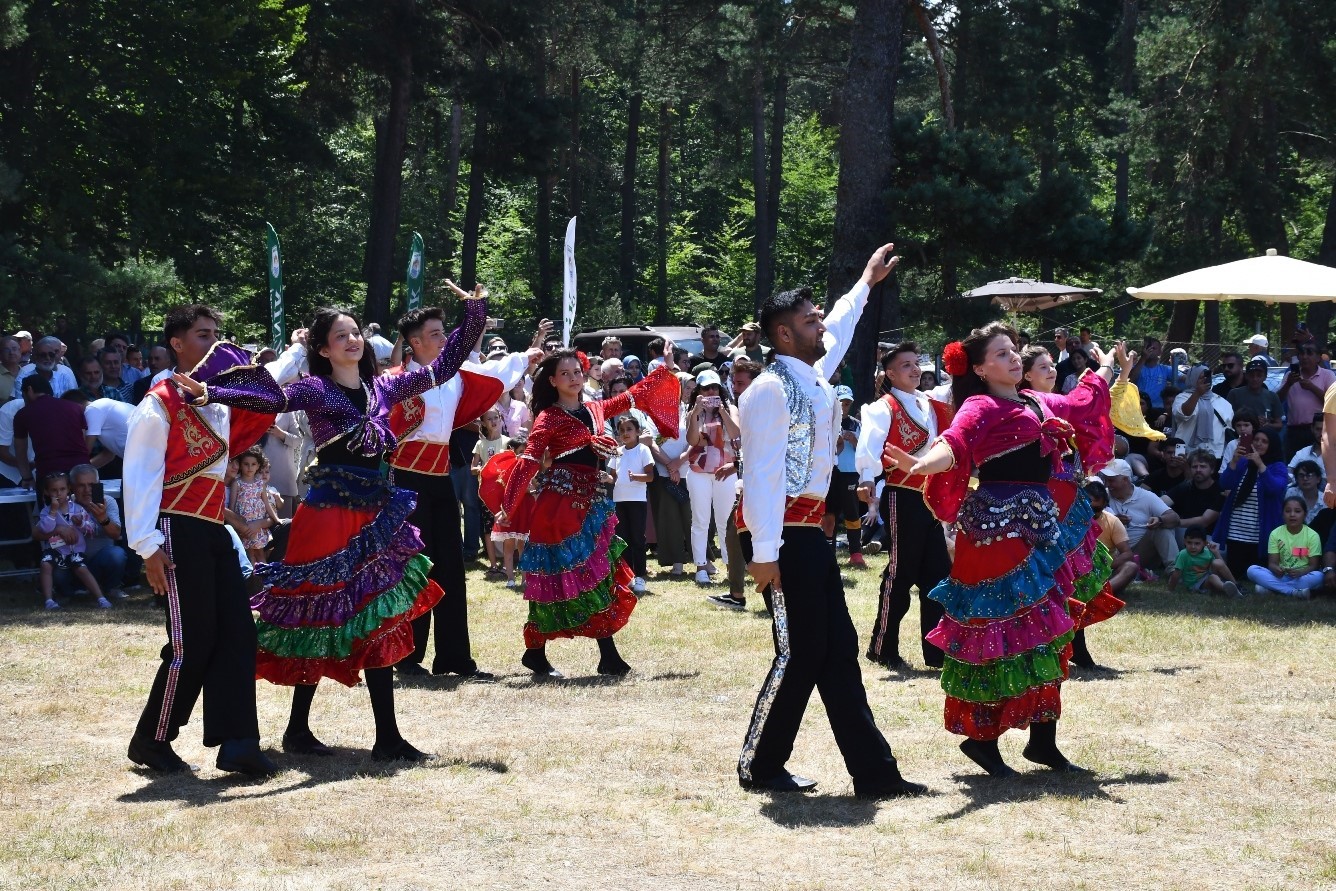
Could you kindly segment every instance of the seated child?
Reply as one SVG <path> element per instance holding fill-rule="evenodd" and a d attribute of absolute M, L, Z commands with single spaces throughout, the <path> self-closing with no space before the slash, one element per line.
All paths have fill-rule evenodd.
<path fill-rule="evenodd" d="M 1231 596 L 1241 596 L 1242 592 L 1237 585 L 1233 575 L 1220 555 L 1219 546 L 1214 542 L 1209 542 L 1203 529 L 1194 526 L 1186 530 L 1184 536 L 1184 548 L 1179 553 L 1169 578 L 1170 590 L 1176 589 L 1180 581 L 1188 588 L 1195 591 L 1206 590 L 1225 593 Z"/>
<path fill-rule="evenodd" d="M 60 605 L 53 597 L 55 569 L 69 570 L 95 597 L 98 608 L 109 609 L 112 605 L 104 595 L 92 573 L 86 565 L 83 556 L 86 550 L 86 537 L 96 531 L 93 519 L 82 507 L 70 499 L 69 481 L 64 473 L 49 475 L 43 480 L 41 494 L 44 504 L 38 514 L 36 529 L 41 536 L 43 553 L 40 566 L 40 588 L 47 610 L 59 609 Z"/>
<path fill-rule="evenodd" d="M 1257 587 L 1260 592 L 1269 592 L 1306 599 L 1311 596 L 1311 590 L 1322 585 L 1324 576 L 1318 567 L 1321 554 L 1321 542 L 1316 533 L 1304 523 L 1307 512 L 1307 504 L 1301 497 L 1292 496 L 1285 499 L 1283 510 L 1285 525 L 1272 531 L 1267 540 L 1267 566 L 1254 565 L 1248 568 L 1248 577 Z"/>
<path fill-rule="evenodd" d="M 1091 502 L 1094 514 L 1093 518 L 1100 530 L 1098 538 L 1112 554 L 1112 571 L 1110 579 L 1111 594 L 1120 598 L 1129 584 L 1137 578 L 1139 566 L 1130 546 L 1125 526 L 1118 517 L 1108 512 L 1109 497 L 1106 486 L 1100 480 L 1092 480 L 1083 488 Z"/>

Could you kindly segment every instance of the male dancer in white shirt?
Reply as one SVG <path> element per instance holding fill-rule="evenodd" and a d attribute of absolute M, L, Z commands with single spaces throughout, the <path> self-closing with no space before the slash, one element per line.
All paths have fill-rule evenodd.
<path fill-rule="evenodd" d="M 168 641 L 161 653 L 161 662 L 127 754 L 131 761 L 157 772 L 193 770 L 170 746 L 202 693 L 204 698 L 204 746 L 220 748 L 216 765 L 222 770 L 260 776 L 275 773 L 275 766 L 260 749 L 255 695 L 256 631 L 237 556 L 225 525 L 224 477 L 230 456 L 257 443 L 274 418 L 216 404 L 192 406 L 174 381 L 158 379 L 129 419 L 123 481 L 127 541 L 144 562 L 149 585 L 166 600 Z M 219 342 L 220 315 L 210 307 L 197 304 L 170 310 L 165 319 L 165 339 L 175 355 L 177 368 L 201 381 L 220 370 L 247 361 L 234 345 Z M 281 384 L 295 379 L 305 356 L 304 331 L 297 331 L 292 346 L 264 370 Z"/>
<path fill-rule="evenodd" d="M 885 379 L 891 390 L 885 397 L 864 407 L 855 458 L 860 480 L 860 499 L 872 504 L 876 479 L 885 473 L 886 479 L 880 509 L 889 540 L 889 560 L 882 579 L 878 610 L 866 658 L 890 668 L 905 668 L 898 644 L 900 622 L 910 609 L 910 589 L 916 585 L 920 593 L 920 639 L 935 628 L 943 613 L 942 606 L 925 595 L 950 573 L 951 563 L 942 526 L 932 515 L 922 497 L 926 477 L 909 477 L 885 457 L 889 445 L 918 456 L 926 452 L 939 433 L 949 425 L 953 412 L 950 406 L 931 399 L 916 389 L 921 376 L 916 343 L 904 342 L 892 346 L 882 357 Z M 931 668 L 943 667 L 943 651 L 922 639 L 924 663 Z"/>
<path fill-rule="evenodd" d="M 479 669 L 471 653 L 459 508 L 450 475 L 449 444 L 454 429 L 479 418 L 522 379 L 527 369 L 543 357 L 540 349 L 483 362 L 475 351 L 457 374 L 444 383 L 402 403 L 391 412 L 391 427 L 399 441 L 389 460 L 393 484 L 416 491 L 419 501 L 409 521 L 419 529 L 424 545 L 424 553 L 433 563 L 430 576 L 446 594 L 433 609 L 413 621 L 415 651 L 395 666 L 401 675 L 427 675 L 422 665 L 432 620 L 435 615 L 433 674 L 451 673 L 478 681 L 493 680 L 493 674 Z M 411 371 L 432 362 L 444 346 L 447 335 L 443 311 L 435 306 L 407 312 L 398 322 L 402 338 L 413 349 L 413 356 L 400 370 Z"/>
<path fill-rule="evenodd" d="M 775 294 L 762 307 L 760 322 L 779 358 L 754 380 L 740 401 L 744 487 L 739 528 L 749 571 L 771 610 L 776 655 L 757 700 L 737 767 L 743 789 L 769 791 L 811 791 L 817 782 L 790 773 L 785 766 L 813 688 L 819 692 L 858 797 L 879 798 L 924 794 L 925 787 L 902 778 L 889 745 L 875 723 L 862 682 L 856 633 L 847 609 L 839 568 L 820 526 L 835 456 L 840 409 L 827 377 L 843 358 L 872 287 L 885 278 L 898 262 L 889 243 L 873 253 L 857 286 L 834 304 L 824 321 L 806 289 Z"/>

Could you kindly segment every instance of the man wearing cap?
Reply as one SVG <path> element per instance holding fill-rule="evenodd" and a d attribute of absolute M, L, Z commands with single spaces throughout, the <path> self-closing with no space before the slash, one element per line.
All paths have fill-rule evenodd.
<path fill-rule="evenodd" d="M 1174 399 L 1172 410 L 1175 437 L 1185 445 L 1187 453 L 1202 450 L 1209 452 L 1218 459 L 1223 455 L 1226 435 L 1233 417 L 1233 408 L 1228 401 L 1212 391 L 1210 370 L 1205 364 L 1198 364 L 1190 369 L 1187 375 L 1185 389 Z"/>
<path fill-rule="evenodd" d="M 761 345 L 761 329 L 759 323 L 751 321 L 743 325 L 737 337 L 731 345 L 730 355 L 731 359 L 746 358 L 758 363 L 763 363 L 763 349 Z"/>
<path fill-rule="evenodd" d="M 1317 341 L 1310 339 L 1298 345 L 1298 364 L 1291 367 L 1277 395 L 1287 406 L 1286 418 L 1287 426 L 1284 438 L 1286 460 L 1292 460 L 1299 450 L 1314 445 L 1313 418 L 1321 416 L 1323 400 L 1327 390 L 1336 380 L 1336 374 L 1319 364 Z"/>
<path fill-rule="evenodd" d="M 1249 360 L 1255 359 L 1259 359 L 1265 362 L 1268 367 L 1276 364 L 1273 358 L 1268 354 L 1269 342 L 1266 336 L 1259 333 L 1251 336 L 1244 341 L 1249 353 Z"/>
<path fill-rule="evenodd" d="M 858 474 L 855 457 L 860 427 L 859 420 L 849 415 L 854 399 L 852 389 L 844 385 L 835 386 L 835 396 L 841 407 L 841 428 L 836 441 L 836 462 L 826 500 L 826 512 L 821 523 L 829 545 L 834 551 L 837 523 L 842 515 L 849 548 L 849 561 L 851 566 L 861 569 L 867 568 L 862 553 L 861 517 L 863 512 L 858 499 Z"/>
<path fill-rule="evenodd" d="M 1164 387 L 1171 382 L 1174 372 L 1170 366 L 1161 362 L 1162 345 L 1158 338 L 1149 335 L 1143 339 L 1143 353 L 1131 371 L 1129 377 L 1131 383 L 1136 384 L 1141 393 L 1149 398 L 1153 407 L 1164 408 L 1161 394 Z"/>
<path fill-rule="evenodd" d="M 900 623 L 911 606 L 910 590 L 917 586 L 920 596 L 920 637 L 925 665 L 939 669 L 943 664 L 943 651 L 923 638 L 937 625 L 945 611 L 941 604 L 925 595 L 948 575 L 952 566 L 942 525 L 930 512 L 922 496 L 926 478 L 906 476 L 888 457 L 888 447 L 897 447 L 913 455 L 923 455 L 954 416 L 951 406 L 931 399 L 916 389 L 920 378 L 919 351 L 916 343 L 908 341 L 888 347 L 882 363 L 887 394 L 862 410 L 862 426 L 856 450 L 856 465 L 860 480 L 860 498 L 872 504 L 876 478 L 885 475 L 886 483 L 879 508 L 886 526 L 888 562 L 882 576 L 877 615 L 870 638 L 867 659 L 895 669 L 906 666 L 898 646 Z"/>
<path fill-rule="evenodd" d="M 1283 427 L 1283 408 L 1280 398 L 1266 386 L 1269 366 L 1264 358 L 1254 357 L 1247 362 L 1244 377 L 1244 385 L 1229 392 L 1228 401 L 1235 413 L 1246 409 L 1256 414 L 1262 428 L 1278 436 Z"/>
<path fill-rule="evenodd" d="M 1126 527 L 1129 545 L 1134 553 L 1140 556 L 1143 567 L 1159 566 L 1168 569 L 1173 566 L 1179 550 L 1174 531 L 1181 524 L 1178 516 L 1157 494 L 1133 484 L 1131 467 L 1125 460 L 1115 458 L 1099 472 L 1108 489 L 1110 497 L 1109 509 Z"/>

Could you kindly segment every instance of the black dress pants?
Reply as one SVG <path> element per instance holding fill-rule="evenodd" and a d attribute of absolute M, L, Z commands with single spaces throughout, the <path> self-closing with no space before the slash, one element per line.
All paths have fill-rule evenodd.
<path fill-rule="evenodd" d="M 910 588 L 917 586 L 919 591 L 922 652 L 926 666 L 940 668 L 943 664 L 943 652 L 925 639 L 944 615 L 944 608 L 926 595 L 949 574 L 952 565 L 941 524 L 930 512 L 920 492 L 889 485 L 883 491 L 880 509 L 886 529 L 888 564 L 883 573 L 878 608 L 869 646 L 869 656 L 879 661 L 899 659 L 898 635 L 901 621 L 911 606 Z"/>
<path fill-rule="evenodd" d="M 763 592 L 773 618 L 774 659 L 757 699 L 738 765 L 740 779 L 762 782 L 784 774 L 811 693 L 815 688 L 824 704 L 835 739 L 857 791 L 871 791 L 900 778 L 897 763 L 870 710 L 859 664 L 857 635 L 848 611 L 837 562 L 819 526 L 786 526 L 778 558 L 782 589 Z M 744 556 L 750 561 L 753 549 L 749 532 L 740 534 Z"/>
<path fill-rule="evenodd" d="M 186 724 L 202 691 L 204 701 L 203 744 L 211 748 L 231 739 L 259 739 L 255 693 L 256 631 L 236 551 L 224 526 L 194 517 L 163 515 L 157 527 L 165 536 L 164 550 L 176 569 L 167 571 L 167 643 L 161 651 L 161 662 L 136 732 L 162 742 L 176 740 L 180 727 Z"/>
<path fill-rule="evenodd" d="M 468 625 L 466 586 L 459 507 L 451 477 L 447 475 L 430 475 L 394 469 L 391 478 L 392 484 L 414 491 L 418 496 L 417 506 L 408 520 L 419 529 L 424 545 L 423 554 L 433 563 L 429 577 L 443 588 L 444 595 L 434 608 L 413 621 L 415 651 L 403 661 L 421 665 L 423 661 L 433 617 L 435 621 L 434 639 L 435 653 L 432 668 L 433 673 L 453 672 L 470 674 L 478 669 L 472 657 Z"/>

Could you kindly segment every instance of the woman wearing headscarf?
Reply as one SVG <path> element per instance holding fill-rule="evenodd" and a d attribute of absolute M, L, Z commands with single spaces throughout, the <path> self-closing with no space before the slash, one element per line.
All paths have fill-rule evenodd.
<path fill-rule="evenodd" d="M 1218 459 L 1224 454 L 1225 435 L 1233 419 L 1233 409 L 1228 400 L 1212 392 L 1210 368 L 1200 363 L 1188 370 L 1184 390 L 1173 399 L 1171 414 L 1175 437 L 1182 440 L 1188 454 L 1201 450 L 1207 451 Z"/>
<path fill-rule="evenodd" d="M 1234 459 L 1222 473 L 1219 483 L 1225 494 L 1225 502 L 1211 538 L 1226 547 L 1225 561 L 1235 578 L 1246 578 L 1248 568 L 1266 557 L 1265 541 L 1270 532 L 1283 525 L 1282 508 L 1288 481 L 1288 470 L 1278 441 L 1273 441 L 1271 433 L 1264 429 L 1253 432 L 1250 444 L 1242 436 Z"/>

